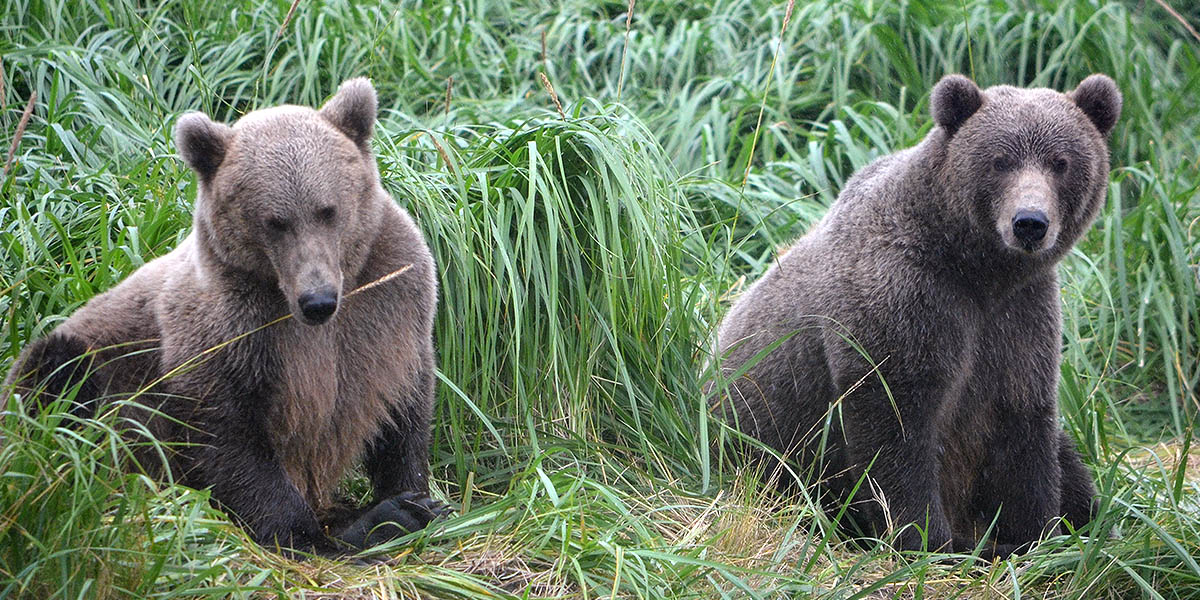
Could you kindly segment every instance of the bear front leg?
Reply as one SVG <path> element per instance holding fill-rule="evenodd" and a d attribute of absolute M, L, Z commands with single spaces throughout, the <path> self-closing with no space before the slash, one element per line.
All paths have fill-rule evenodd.
<path fill-rule="evenodd" d="M 1092 476 L 1084 465 L 1072 439 L 1066 432 L 1059 430 L 1058 434 L 1059 444 L 1059 462 L 1062 471 L 1060 515 L 1076 529 L 1082 528 L 1096 517 L 1098 510 L 1097 492 Z"/>
<path fill-rule="evenodd" d="M 979 494 L 983 507 L 979 514 L 988 521 L 996 517 L 995 538 L 997 545 L 1011 545 L 1018 551 L 1025 549 L 1043 535 L 1059 510 L 1062 470 L 1058 455 L 1057 424 L 1051 416 L 1036 414 L 1032 415 L 1018 413 L 1000 416 L 998 429 L 989 447 L 989 452 L 979 486 Z"/>
<path fill-rule="evenodd" d="M 942 403 L 946 388 L 939 376 L 898 360 L 894 367 L 883 373 L 886 389 L 875 372 L 863 377 L 866 371 L 845 370 L 845 377 L 838 376 L 840 389 L 847 389 L 841 412 L 851 473 L 856 478 L 865 473 L 866 477 L 852 504 L 869 529 L 879 536 L 891 529 L 901 529 L 898 546 L 903 550 L 949 550 L 952 539 L 950 525 L 941 499 L 939 452 L 935 422 L 935 408 Z"/>
<path fill-rule="evenodd" d="M 863 332 L 856 345 L 839 329 L 829 329 L 824 342 L 834 386 L 841 394 L 840 418 L 845 438 L 845 448 L 853 476 L 867 475 L 854 500 L 877 535 L 898 529 L 900 550 L 951 550 L 952 532 L 941 493 L 941 440 L 938 429 L 939 417 L 951 399 L 961 392 L 962 358 L 971 348 L 971 333 L 954 318 L 954 300 L 932 296 L 939 288 L 932 286 L 917 288 L 929 293 L 895 298 L 881 295 L 878 306 L 868 303 L 839 321 L 849 332 Z M 878 315 L 894 314 L 893 321 L 905 326 L 881 327 Z"/>
<path fill-rule="evenodd" d="M 898 541 L 900 550 L 950 550 L 951 530 L 941 499 L 936 449 L 930 431 L 913 431 L 907 436 L 892 431 L 868 430 L 872 423 L 853 418 L 846 423 L 847 430 L 852 427 L 863 432 L 857 435 L 847 435 L 850 458 L 854 475 L 866 475 L 853 501 L 858 516 L 866 521 L 865 525 L 879 536 L 891 529 L 901 530 Z"/>
<path fill-rule="evenodd" d="M 202 431 L 221 432 L 215 436 L 192 433 L 191 445 L 182 449 L 185 457 L 183 484 L 200 489 L 210 488 L 213 500 L 239 524 L 248 531 L 255 542 L 265 547 L 335 556 L 342 549 L 324 534 L 315 513 L 286 474 L 264 430 L 255 427 L 255 417 L 243 413 L 235 418 L 200 426 Z"/>
<path fill-rule="evenodd" d="M 981 414 L 992 415 L 974 510 L 980 532 L 996 517 L 995 540 L 998 545 L 1014 545 L 1020 552 L 1051 531 L 1052 522 L 1064 513 L 1064 483 L 1077 488 L 1068 504 L 1089 503 L 1095 491 L 1073 448 L 1064 443 L 1057 410 L 1061 333 L 1057 279 L 1051 274 L 1016 292 L 1004 303 L 987 312 L 988 322 L 983 326 L 989 343 L 981 345 L 969 391 Z M 1077 518 L 1090 509 L 1071 507 Z M 1065 481 L 1064 463 L 1071 469 Z M 1070 450 L 1070 456 L 1060 456 L 1064 448 Z M 1087 500 L 1074 500 L 1085 495 Z"/>
<path fill-rule="evenodd" d="M 1081 459 L 1072 439 L 1063 430 L 1058 430 L 1058 463 L 1061 469 L 1060 515 L 1076 529 L 1082 528 L 1095 518 L 1098 508 L 1095 485 L 1091 476 Z M 1003 559 L 1014 553 L 1026 551 L 1042 532 L 1043 527 L 1035 533 L 1033 538 L 1007 542 L 985 542 L 980 551 L 980 556 L 986 560 Z M 954 543 L 957 552 L 972 552 L 976 548 L 977 540 L 956 537 Z M 983 516 L 990 518 L 995 515 L 995 507 L 989 512 L 982 512 Z M 998 525 L 1011 527 L 1002 517 Z M 1029 521 L 1028 526 L 1036 525 L 1036 519 Z M 994 487 L 984 493 L 996 493 Z M 1052 506 L 1044 506 L 1041 510 L 1051 510 Z M 984 528 L 988 523 L 981 523 L 977 525 Z M 1035 527 L 1027 527 L 1031 533 Z M 988 471 L 988 480 L 993 475 Z"/>
<path fill-rule="evenodd" d="M 365 465 L 377 501 L 403 492 L 428 493 L 428 460 L 434 396 L 432 359 L 427 368 L 423 368 L 412 383 L 396 393 L 397 399 L 391 409 L 391 422 L 380 431 L 368 449 Z"/>
<path fill-rule="evenodd" d="M 373 487 L 374 501 L 352 522 L 335 536 L 342 541 L 360 548 L 373 546 L 424 528 L 432 520 L 449 512 L 451 508 L 429 496 L 428 459 L 434 395 L 432 348 L 423 353 L 423 367 L 412 385 L 398 394 L 398 400 L 391 411 L 392 422 L 381 431 L 369 448 L 364 463 Z"/>

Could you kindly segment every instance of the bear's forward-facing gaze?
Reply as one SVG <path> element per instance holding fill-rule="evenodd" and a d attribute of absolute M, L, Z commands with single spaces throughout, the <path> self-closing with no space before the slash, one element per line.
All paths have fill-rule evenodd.
<path fill-rule="evenodd" d="M 1095 487 L 1058 418 L 1057 399 L 1061 337 L 1060 301 L 1056 265 L 1092 223 L 1103 205 L 1109 172 L 1106 137 L 1120 114 L 1122 99 L 1112 79 L 1091 75 L 1070 93 L 999 86 L 983 90 L 962 76 L 950 75 L 934 86 L 931 101 L 935 127 L 919 145 L 876 160 L 852 176 L 825 218 L 787 252 L 732 306 L 717 335 L 725 373 L 733 373 L 764 351 L 766 355 L 731 384 L 718 410 L 743 431 L 814 469 L 830 505 L 841 504 L 866 472 L 851 507 L 852 520 L 867 532 L 881 536 L 889 527 L 916 524 L 927 533 L 929 549 L 971 550 L 995 519 L 994 539 L 984 553 L 1005 555 L 1036 540 L 1062 517 L 1078 528 L 1093 518 Z M 903 549 L 922 548 L 921 531 L 907 526 L 898 538 Z"/>
<path fill-rule="evenodd" d="M 262 543 L 332 554 L 345 547 L 327 537 L 325 527 L 343 543 L 358 549 L 424 526 L 445 508 L 428 496 L 428 449 L 434 393 L 433 313 L 437 302 L 433 257 L 409 215 L 382 189 L 370 146 L 377 110 L 376 91 L 366 79 L 352 79 L 320 111 L 292 105 L 251 112 L 229 127 L 196 112 L 181 116 L 174 131 L 178 151 L 199 179 L 192 233 L 174 251 L 143 266 L 113 289 L 95 297 L 48 336 L 29 345 L 11 370 L 8 382 L 26 394 L 58 394 L 77 385 L 75 411 L 92 410 L 99 401 L 134 395 L 143 408 L 123 408 L 161 440 L 171 442 L 169 466 L 178 482 L 205 489 Z M 360 459 L 373 486 L 375 503 L 358 511 L 338 508 L 333 493 L 340 478 Z M 403 269 L 403 273 L 348 298 L 351 291 Z M 289 313 L 294 317 L 244 335 Z"/>

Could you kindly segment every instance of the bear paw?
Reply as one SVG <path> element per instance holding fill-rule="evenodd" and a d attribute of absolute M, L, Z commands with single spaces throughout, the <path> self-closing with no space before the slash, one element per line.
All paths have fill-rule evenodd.
<path fill-rule="evenodd" d="M 337 537 L 340 541 L 360 549 L 372 547 L 425 528 L 434 519 L 452 512 L 452 507 L 441 502 L 427 495 L 413 492 L 405 492 L 380 502 L 343 530 Z"/>

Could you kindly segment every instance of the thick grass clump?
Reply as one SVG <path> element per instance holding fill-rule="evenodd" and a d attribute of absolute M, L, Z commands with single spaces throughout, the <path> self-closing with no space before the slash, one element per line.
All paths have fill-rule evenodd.
<path fill-rule="evenodd" d="M 943 2 L 627 1 L 379 3 L 9 0 L 0 16 L 0 158 L 21 132 L 0 182 L 0 369 L 6 371 L 21 347 L 187 235 L 196 184 L 170 143 L 174 118 L 194 108 L 228 123 L 252 109 L 286 102 L 319 106 L 344 78 L 369 75 L 380 92 L 382 116 L 374 143 L 386 188 L 416 217 L 440 265 L 438 401 L 432 455 L 434 493 L 460 507 L 456 515 L 388 547 L 380 564 L 289 560 L 256 547 L 198 492 L 146 477 L 130 461 L 130 445 L 151 444 L 112 410 L 81 420 L 0 390 L 0 597 L 629 598 L 1191 598 L 1200 593 L 1200 454 L 1193 448 L 1200 382 L 1200 106 L 1200 10 L 1181 2 Z M 805 495 L 782 493 L 729 457 L 728 431 L 710 417 L 705 392 L 711 333 L 732 298 L 767 268 L 780 250 L 822 216 L 850 174 L 879 156 L 912 145 L 929 131 L 928 92 L 942 74 L 963 72 L 984 86 L 1002 83 L 1069 90 L 1092 71 L 1113 75 L 1124 93 L 1125 109 L 1113 135 L 1109 202 L 1096 225 L 1062 267 L 1064 327 L 1062 419 L 1094 470 L 1104 505 L 1092 527 L 1048 540 L 1026 555 L 995 563 L 849 544 Z"/>
<path fill-rule="evenodd" d="M 675 184 L 675 176 L 652 135 L 621 109 L 588 103 L 577 106 L 568 120 L 550 114 L 513 124 L 456 129 L 446 134 L 423 131 L 387 135 L 384 172 L 395 196 L 419 217 L 440 265 L 442 298 L 437 334 L 442 377 L 455 400 L 442 405 L 440 434 L 461 485 L 474 473 L 476 485 L 508 481 L 515 470 L 549 446 L 564 446 L 590 453 L 598 441 L 609 451 L 640 457 L 659 478 L 699 463 L 705 446 L 696 435 L 708 426 L 706 413 L 697 402 L 696 341 L 707 335 L 694 313 L 708 291 L 701 285 L 717 257 L 698 235 L 691 209 Z M 462 431 L 487 431 L 484 436 L 463 436 Z"/>

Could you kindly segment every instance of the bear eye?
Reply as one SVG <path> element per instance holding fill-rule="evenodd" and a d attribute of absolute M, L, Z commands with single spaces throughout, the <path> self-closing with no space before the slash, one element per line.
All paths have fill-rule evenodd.
<path fill-rule="evenodd" d="M 327 206 L 319 209 L 314 213 L 318 221 L 325 223 L 332 222 L 336 216 L 336 206 Z"/>
<path fill-rule="evenodd" d="M 1050 165 L 1055 174 L 1062 174 L 1066 172 L 1069 166 L 1069 159 L 1064 155 L 1058 155 L 1051 160 Z"/>
<path fill-rule="evenodd" d="M 1016 160 L 1009 156 L 1005 155 L 1001 155 L 994 158 L 993 165 L 994 170 L 998 172 L 1008 172 L 1016 169 L 1017 165 Z"/>
<path fill-rule="evenodd" d="M 276 217 L 269 217 L 265 222 L 268 229 L 274 233 L 285 233 L 290 230 L 290 223 L 284 219 Z"/>

